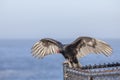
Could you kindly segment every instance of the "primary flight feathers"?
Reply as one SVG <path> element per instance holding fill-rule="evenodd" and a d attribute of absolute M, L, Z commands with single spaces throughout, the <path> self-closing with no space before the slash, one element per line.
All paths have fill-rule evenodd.
<path fill-rule="evenodd" d="M 32 50 L 33 56 L 37 57 L 42 58 L 47 55 L 52 54 L 60 53 L 62 49 L 62 44 L 59 42 L 55 40 L 49 38 L 46 38 L 42 39 L 34 44 L 32 48 Z"/>

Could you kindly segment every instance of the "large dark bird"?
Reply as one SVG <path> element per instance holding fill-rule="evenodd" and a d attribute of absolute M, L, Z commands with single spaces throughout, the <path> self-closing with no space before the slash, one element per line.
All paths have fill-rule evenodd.
<path fill-rule="evenodd" d="M 112 52 L 112 48 L 105 42 L 94 38 L 88 37 L 80 37 L 78 38 L 73 42 L 70 44 L 63 44 L 55 40 L 50 38 L 46 38 L 42 39 L 34 44 L 32 48 L 32 52 L 33 56 L 40 58 L 42 58 L 47 55 L 61 53 L 64 57 L 66 60 L 65 62 L 69 64 L 69 67 L 75 67 L 73 68 L 80 67 L 82 66 L 79 63 L 78 58 L 80 58 L 90 53 L 92 53 L 101 54 L 101 53 L 105 55 L 105 56 L 109 56 Z"/>

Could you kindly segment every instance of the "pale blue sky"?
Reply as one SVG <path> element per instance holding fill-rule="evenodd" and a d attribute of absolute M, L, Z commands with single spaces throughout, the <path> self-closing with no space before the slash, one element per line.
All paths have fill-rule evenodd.
<path fill-rule="evenodd" d="M 45 37 L 58 38 L 75 38 L 79 36 L 91 36 L 99 38 L 120 38 L 120 0 L 0 0 L 0 39 L 10 39 L 33 38 L 41 38 Z"/>

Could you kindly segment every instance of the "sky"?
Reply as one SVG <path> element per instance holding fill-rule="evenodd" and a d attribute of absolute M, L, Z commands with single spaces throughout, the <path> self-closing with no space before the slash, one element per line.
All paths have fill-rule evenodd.
<path fill-rule="evenodd" d="M 0 0 L 0 39 L 35 39 L 47 37 L 52 38 L 75 38 L 81 36 L 89 36 L 99 38 L 120 38 L 120 0 Z"/>

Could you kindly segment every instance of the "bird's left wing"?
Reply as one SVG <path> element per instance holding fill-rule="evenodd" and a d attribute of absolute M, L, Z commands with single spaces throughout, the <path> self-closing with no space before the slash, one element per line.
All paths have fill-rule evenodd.
<path fill-rule="evenodd" d="M 62 51 L 62 43 L 59 42 L 53 39 L 47 38 L 43 38 L 45 39 L 42 39 L 34 44 L 32 48 L 32 52 L 33 56 L 40 58 L 42 58 L 47 55 L 59 53 Z"/>
<path fill-rule="evenodd" d="M 74 45 L 77 52 L 77 56 L 80 57 L 82 57 L 90 53 L 103 54 L 106 56 L 109 56 L 112 52 L 112 48 L 109 46 L 111 45 L 109 45 L 105 42 L 104 41 L 89 37 L 80 37 L 74 41 L 73 44 Z"/>

